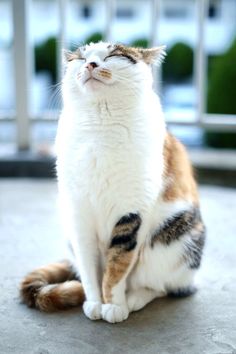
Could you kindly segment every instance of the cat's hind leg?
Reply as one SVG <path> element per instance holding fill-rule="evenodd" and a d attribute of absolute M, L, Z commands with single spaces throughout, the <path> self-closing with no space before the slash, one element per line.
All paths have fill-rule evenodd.
<path fill-rule="evenodd" d="M 153 300 L 158 297 L 162 297 L 166 295 L 166 292 L 158 292 L 152 289 L 144 288 L 139 288 L 141 289 L 133 290 L 129 291 L 127 295 L 127 300 L 129 311 L 130 312 L 137 311 L 141 309 L 147 305 L 147 304 Z"/>
<path fill-rule="evenodd" d="M 104 303 L 102 306 L 102 315 L 103 319 L 111 323 L 120 322 L 128 318 L 129 312 L 126 297 L 126 280 L 132 269 L 136 261 L 138 255 L 137 238 L 137 234 L 141 224 L 141 217 L 137 214 L 128 214 L 119 220 L 113 229 L 111 243 L 108 252 L 102 287 L 103 289 L 103 297 Z"/>

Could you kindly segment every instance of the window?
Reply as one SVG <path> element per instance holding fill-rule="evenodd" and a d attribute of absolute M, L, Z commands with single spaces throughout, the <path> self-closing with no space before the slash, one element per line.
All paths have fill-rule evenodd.
<path fill-rule="evenodd" d="M 220 10 L 219 7 L 219 1 L 213 0 L 212 0 L 209 2 L 208 13 L 208 17 L 212 19 L 217 18 L 219 15 Z"/>
<path fill-rule="evenodd" d="M 188 9 L 183 7 L 167 7 L 166 9 L 165 7 L 164 13 L 165 17 L 170 18 L 186 18 L 188 15 Z"/>
<path fill-rule="evenodd" d="M 92 11 L 90 6 L 88 5 L 84 5 L 82 8 L 82 17 L 86 18 L 86 19 L 91 17 L 92 15 Z"/>
<path fill-rule="evenodd" d="M 132 18 L 134 16 L 134 12 L 132 8 L 117 8 L 116 15 L 117 18 L 126 18 L 124 19 Z"/>

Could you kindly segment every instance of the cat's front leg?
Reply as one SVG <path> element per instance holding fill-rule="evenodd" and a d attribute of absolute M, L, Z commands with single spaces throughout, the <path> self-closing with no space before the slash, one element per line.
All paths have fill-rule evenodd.
<path fill-rule="evenodd" d="M 126 279 L 133 267 L 137 258 L 137 234 L 141 224 L 141 217 L 137 214 L 127 214 L 118 221 L 113 230 L 110 246 L 108 252 L 105 271 L 102 284 L 104 304 L 102 306 L 102 318 L 111 323 L 120 322 L 128 318 L 129 311 L 126 299 Z"/>
<path fill-rule="evenodd" d="M 99 261 L 99 254 L 97 244 L 97 240 L 92 215 L 89 211 L 89 206 L 82 202 L 79 204 L 83 206 L 83 210 L 77 207 L 77 209 L 71 204 L 64 203 L 64 208 L 63 222 L 65 230 L 69 237 L 75 258 L 75 265 L 80 276 L 84 290 L 86 299 L 83 305 L 83 309 L 86 316 L 92 320 L 96 320 L 101 318 L 101 311 L 102 305 L 101 290 L 99 282 Z"/>
<path fill-rule="evenodd" d="M 77 231 L 80 235 L 78 237 L 78 244 L 74 247 L 76 258 L 76 262 L 78 266 L 80 275 L 86 298 L 86 299 L 83 305 L 83 310 L 86 316 L 92 320 L 96 320 L 101 318 L 101 305 L 102 307 L 101 293 L 99 285 L 99 277 L 98 270 L 99 272 L 98 259 L 99 255 L 98 252 L 98 248 L 96 244 L 96 239 L 95 234 L 89 233 L 88 235 L 89 230 L 83 234 L 81 231 Z"/>

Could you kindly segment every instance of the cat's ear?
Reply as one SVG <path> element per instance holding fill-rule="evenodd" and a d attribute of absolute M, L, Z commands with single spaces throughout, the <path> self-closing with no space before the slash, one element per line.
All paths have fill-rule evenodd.
<path fill-rule="evenodd" d="M 64 65 L 65 63 L 65 65 L 69 62 L 76 58 L 76 54 L 74 52 L 64 49 L 62 51 L 62 60 Z"/>
<path fill-rule="evenodd" d="M 165 57 L 166 55 L 166 51 L 165 53 L 166 46 L 157 46 L 159 47 L 155 47 L 148 49 L 139 48 L 139 53 L 140 53 L 144 62 L 149 65 L 152 64 L 160 65 Z"/>

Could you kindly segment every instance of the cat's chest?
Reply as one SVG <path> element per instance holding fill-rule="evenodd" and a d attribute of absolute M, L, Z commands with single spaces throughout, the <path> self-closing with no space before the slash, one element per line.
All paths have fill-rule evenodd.
<path fill-rule="evenodd" d="M 64 159 L 64 171 L 67 171 L 68 178 L 73 180 L 79 187 L 89 192 L 96 194 L 108 189 L 122 176 L 129 174 L 130 175 L 135 168 L 131 166 L 137 165 L 135 154 L 132 154 L 132 162 L 127 158 L 127 154 L 131 150 L 130 146 L 125 149 L 116 149 L 112 147 L 103 146 L 97 143 L 90 144 L 78 144 L 76 148 L 70 151 Z"/>

